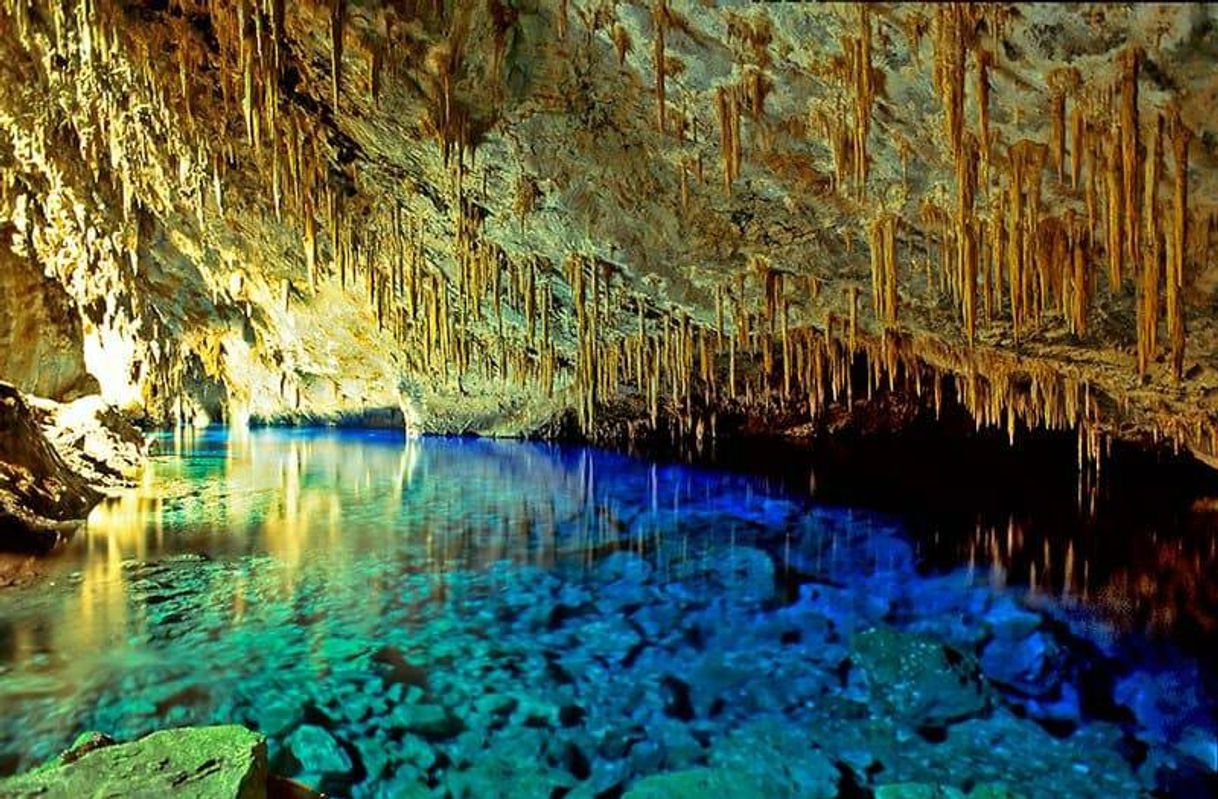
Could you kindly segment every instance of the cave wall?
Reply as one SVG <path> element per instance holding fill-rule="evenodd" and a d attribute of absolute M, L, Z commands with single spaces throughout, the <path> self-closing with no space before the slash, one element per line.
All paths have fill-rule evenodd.
<path fill-rule="evenodd" d="M 97 381 L 86 371 L 81 320 L 78 310 L 60 284 L 44 275 L 39 267 L 27 259 L 21 258 L 0 243 L 0 379 L 14 384 L 23 391 L 58 400 L 70 400 L 97 391 Z"/>
<path fill-rule="evenodd" d="M 447 3 L 97 0 L 77 4 L 4 0 L 0 46 L 0 216 L 15 228 L 15 249 L 53 277 L 83 312 L 85 351 L 106 397 L 153 418 L 301 419 L 395 406 L 421 430 L 518 433 L 537 429 L 568 410 L 593 435 L 619 404 L 645 426 L 706 432 L 723 409 L 760 418 L 816 417 L 828 405 L 898 385 L 935 403 L 948 380 L 982 426 L 1077 428 L 1082 449 L 1095 454 L 1104 435 L 1166 437 L 1203 454 L 1214 449 L 1218 330 L 1214 325 L 1218 126 L 1213 114 L 1218 21 L 1212 5 L 886 4 L 882 5 L 452 0 Z M 861 385 L 850 366 L 861 356 L 870 364 Z"/>

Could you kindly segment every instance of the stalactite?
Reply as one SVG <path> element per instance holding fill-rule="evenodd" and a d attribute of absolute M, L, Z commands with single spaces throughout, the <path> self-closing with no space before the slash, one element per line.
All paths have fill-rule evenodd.
<path fill-rule="evenodd" d="M 1072 281 L 1073 300 L 1072 331 L 1076 336 L 1082 337 L 1086 334 L 1087 326 L 1087 311 L 1090 301 L 1090 287 L 1091 281 L 1086 268 L 1086 249 L 1081 232 L 1072 223 L 1070 227 L 1071 233 Z"/>
<path fill-rule="evenodd" d="M 339 107 L 339 101 L 342 79 L 342 62 L 344 43 L 344 33 L 347 9 L 347 0 L 330 0 L 331 67 L 331 88 L 333 111 L 337 114 Z"/>
<path fill-rule="evenodd" d="M 630 35 L 626 28 L 620 24 L 615 24 L 612 33 L 612 38 L 618 61 L 619 67 L 624 67 L 626 57 L 632 48 L 632 43 Z"/>
<path fill-rule="evenodd" d="M 715 98 L 716 115 L 719 121 L 721 158 L 723 163 L 725 191 L 730 197 L 734 180 L 739 176 L 742 159 L 740 137 L 740 119 L 741 115 L 738 94 L 734 87 L 721 86 L 716 89 Z"/>
<path fill-rule="evenodd" d="M 1174 160 L 1173 201 L 1166 274 L 1166 321 L 1171 343 L 1172 373 L 1178 381 L 1182 376 L 1186 337 L 1183 297 L 1188 215 L 1188 162 L 1192 131 L 1183 124 L 1177 111 L 1170 117 L 1169 130 Z"/>
<path fill-rule="evenodd" d="M 856 47 L 853 60 L 855 91 L 854 159 L 855 165 L 854 178 L 857 191 L 860 197 L 865 194 L 868 171 L 867 140 L 871 123 L 872 107 L 876 96 L 872 72 L 872 58 L 871 54 L 872 34 L 869 9 L 866 3 L 861 3 L 856 6 L 859 12 L 860 35 Z"/>
<path fill-rule="evenodd" d="M 1139 196 L 1139 180 L 1141 176 L 1139 134 L 1138 101 L 1138 74 L 1141 55 L 1136 47 L 1124 51 L 1118 61 L 1122 70 L 1120 93 L 1119 127 L 1121 138 L 1123 205 L 1125 216 L 1124 226 L 1126 253 L 1135 264 L 1140 255 Z"/>
<path fill-rule="evenodd" d="M 1077 190 L 1081 179 L 1084 154 L 1088 148 L 1087 137 L 1087 124 L 1085 115 L 1081 104 L 1076 104 L 1071 111 L 1071 121 L 1070 126 L 1071 188 Z"/>
<path fill-rule="evenodd" d="M 943 105 L 945 129 L 949 151 L 958 157 L 963 139 L 963 114 L 965 95 L 966 44 L 965 33 L 967 8 L 965 3 L 946 3 L 936 6 L 934 34 L 935 56 L 933 77 Z"/>
<path fill-rule="evenodd" d="M 1137 348 L 1139 377 L 1145 375 L 1155 354 L 1159 308 L 1160 256 L 1157 205 L 1157 189 L 1163 170 L 1163 137 L 1164 118 L 1159 114 L 1156 124 L 1152 129 L 1146 162 L 1143 217 L 1146 225 L 1145 235 L 1146 251 L 1142 254 L 1138 293 L 1138 333 Z"/>
<path fill-rule="evenodd" d="M 978 49 L 976 53 L 976 77 L 977 101 L 979 117 L 978 122 L 978 138 L 980 149 L 980 154 L 983 166 L 988 165 L 990 158 L 990 96 L 991 86 L 989 80 L 989 71 L 992 66 L 993 58 L 992 54 L 987 49 Z"/>
<path fill-rule="evenodd" d="M 974 218 L 974 198 L 977 186 L 977 161 L 978 149 L 971 135 L 965 138 L 956 165 L 956 177 L 958 205 L 956 218 L 957 254 L 958 273 L 956 279 L 964 323 L 970 343 L 974 340 L 976 327 L 975 317 L 977 273 L 978 269 L 976 236 Z"/>
<path fill-rule="evenodd" d="M 1104 142 L 1105 170 L 1106 245 L 1108 260 L 1109 290 L 1114 293 L 1119 290 L 1122 277 L 1122 265 L 1124 249 L 1124 240 L 1122 236 L 1122 225 L 1124 218 L 1122 206 L 1124 196 L 1123 191 L 1122 166 L 1120 143 L 1115 135 L 1111 133 Z"/>
<path fill-rule="evenodd" d="M 655 97 L 657 105 L 657 128 L 662 134 L 666 129 L 666 82 L 665 53 L 666 45 L 665 41 L 668 15 L 667 0 L 655 0 L 652 11 L 652 19 L 654 31 L 653 55 L 654 59 L 653 67 L 655 74 Z"/>
<path fill-rule="evenodd" d="M 1046 77 L 1049 92 L 1050 140 L 1050 149 L 1053 166 L 1060 182 L 1065 181 L 1065 166 L 1067 122 L 1067 97 L 1078 88 L 1081 78 L 1080 74 L 1076 68 L 1068 67 L 1054 70 Z M 1072 175 L 1074 171 L 1073 159 L 1078 157 L 1078 131 L 1076 131 L 1071 145 L 1072 165 Z M 1069 120 L 1073 126 L 1075 116 Z M 1077 177 L 1072 184 L 1077 186 Z M 1075 110 L 1079 109 L 1076 103 Z"/>
<path fill-rule="evenodd" d="M 897 278 L 896 271 L 895 238 L 897 218 L 890 214 L 885 214 L 873 221 L 869 227 L 870 239 L 872 278 L 873 306 L 877 320 L 883 325 L 894 325 L 897 317 Z"/>
<path fill-rule="evenodd" d="M 1065 130 L 1066 100 L 1064 91 L 1059 88 L 1052 88 L 1049 96 L 1051 128 L 1050 138 L 1052 162 L 1059 179 L 1064 181 Z"/>

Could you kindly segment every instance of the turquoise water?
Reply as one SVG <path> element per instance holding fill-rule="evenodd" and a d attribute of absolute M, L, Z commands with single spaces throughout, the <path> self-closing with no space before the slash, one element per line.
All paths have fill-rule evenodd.
<path fill-rule="evenodd" d="M 407 440 L 392 432 L 264 430 L 232 435 L 218 430 L 162 439 L 139 487 L 98 507 L 84 533 L 53 563 L 51 579 L 0 594 L 0 766 L 21 770 L 56 754 L 84 729 L 130 738 L 166 726 L 237 721 L 267 733 L 275 770 L 342 796 L 691 796 L 713 786 L 723 796 L 864 796 L 881 785 L 913 781 L 949 785 L 964 791 L 1003 784 L 1021 796 L 1206 795 L 1212 784 L 1213 712 L 1195 661 L 1130 660 L 1130 646 L 1080 633 L 1055 605 L 1008 590 L 985 559 L 926 574 L 899 516 L 817 505 L 809 496 L 747 474 L 642 460 L 594 449 L 468 439 Z"/>

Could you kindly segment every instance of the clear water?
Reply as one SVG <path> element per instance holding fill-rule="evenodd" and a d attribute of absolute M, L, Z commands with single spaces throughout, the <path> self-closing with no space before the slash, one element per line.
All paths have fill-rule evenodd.
<path fill-rule="evenodd" d="M 748 474 L 651 462 L 593 449 L 467 439 L 408 440 L 392 432 L 270 430 L 231 435 L 217 429 L 189 437 L 164 437 L 138 488 L 100 506 L 44 582 L 0 593 L 0 766 L 11 772 L 50 758 L 86 729 L 125 739 L 168 726 L 240 721 L 267 733 L 275 769 L 344 796 L 617 796 L 659 785 L 660 795 L 689 796 L 709 779 L 724 795 L 851 796 L 887 783 L 917 781 L 961 787 L 1005 783 L 1024 796 L 1130 796 L 1157 788 L 1182 795 L 1210 790 L 1214 719 L 1198 662 L 1160 652 L 1132 656 L 1118 635 L 1092 640 L 1062 620 L 1058 607 L 1007 592 L 987 564 L 925 574 L 900 517 L 818 505 L 809 497 Z M 925 641 L 948 646 L 915 663 L 914 678 L 888 667 L 926 654 Z M 943 683 L 935 669 L 963 669 L 955 686 Z"/>

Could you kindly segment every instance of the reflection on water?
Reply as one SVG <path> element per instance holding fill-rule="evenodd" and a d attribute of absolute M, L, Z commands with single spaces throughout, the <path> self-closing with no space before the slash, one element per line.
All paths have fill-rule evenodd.
<path fill-rule="evenodd" d="M 1100 614 L 1119 627 L 1178 637 L 1183 634 L 1218 635 L 1218 519 L 1201 507 L 1166 531 L 1132 525 L 1105 537 L 1081 525 L 1058 536 L 1046 531 L 1040 522 L 1009 515 L 1005 522 L 977 521 L 972 534 L 959 541 L 932 540 L 929 545 L 940 559 L 965 557 L 970 569 L 986 574 L 995 588 L 1026 588 L 1038 598 L 1068 608 L 1081 608 Z"/>
<path fill-rule="evenodd" d="M 1105 555 L 1105 541 L 1043 530 L 1014 515 L 967 528 L 819 504 L 785 479 L 647 461 L 592 449 L 468 439 L 409 439 L 389 431 L 258 431 L 233 434 L 212 431 L 163 437 L 138 487 L 98 506 L 81 535 L 52 563 L 50 579 L 0 594 L 0 771 L 28 766 L 51 756 L 86 728 L 129 737 L 166 726 L 225 721 L 247 723 L 267 733 L 279 768 L 303 767 L 283 755 L 292 729 L 319 724 L 370 759 L 388 733 L 397 742 L 413 722 L 394 717 L 403 698 L 371 707 L 392 692 L 385 663 L 425 666 L 436 701 L 474 727 L 493 688 L 523 707 L 577 703 L 590 728 L 607 729 L 647 706 L 671 722 L 672 664 L 697 664 L 709 685 L 719 685 L 738 660 L 742 697 L 714 706 L 719 731 L 698 728 L 704 741 L 768 713 L 803 729 L 836 729 L 848 750 L 859 687 L 845 679 L 844 646 L 852 631 L 900 619 L 918 629 L 944 631 L 961 647 L 986 647 L 985 613 L 1012 614 L 1002 589 L 1019 584 L 1064 605 L 1120 609 L 1125 619 L 1174 626 L 1178 613 L 1212 626 L 1214 535 L 1147 537 L 1130 556 Z M 418 774 L 358 771 L 346 776 L 372 795 L 396 795 L 389 781 L 400 778 L 440 790 L 465 745 L 478 747 L 472 764 L 538 731 L 533 709 L 468 743 L 462 738 L 435 744 L 444 755 Z M 957 756 L 903 742 L 881 758 L 891 779 L 931 779 Z M 1026 721 L 1007 712 L 984 722 L 1020 741 Z M 1013 749 L 996 769 L 1053 771 Z M 631 763 L 628 779 L 664 769 L 663 759 Z M 629 578 L 611 553 L 629 552 L 643 577 Z M 1046 666 L 1045 706 L 1062 681 Z M 947 577 L 919 577 L 917 563 L 951 572 Z M 801 467 L 800 488 L 827 480 Z M 1075 743 L 1036 742 L 1069 749 L 1052 757 L 1076 757 Z M 678 711 L 711 724 L 706 708 Z M 695 765 L 711 757 L 694 742 Z M 504 757 L 532 763 L 533 752 Z"/>
<path fill-rule="evenodd" d="M 255 431 L 232 436 L 213 430 L 162 437 L 138 487 L 98 506 L 84 529 L 54 564 L 53 584 L 0 595 L 0 686 L 0 743 L 35 760 L 59 749 L 83 724 L 118 732 L 155 725 L 127 718 L 128 705 L 116 705 L 117 717 L 87 711 L 117 685 L 134 685 L 144 668 L 171 676 L 191 669 L 195 651 L 164 638 L 166 627 L 188 620 L 189 635 L 203 635 L 208 659 L 249 658 L 250 634 L 260 648 L 294 646 L 286 628 L 258 641 L 266 626 L 298 624 L 310 653 L 334 641 L 325 632 L 374 634 L 380 618 L 399 611 L 404 601 L 425 617 L 428 605 L 450 601 L 452 574 L 481 573 L 504 561 L 534 568 L 583 567 L 606 552 L 619 549 L 683 559 L 743 537 L 776 534 L 799 518 L 804 505 L 770 496 L 766 480 L 642 461 L 606 452 L 552 445 L 467 439 L 408 439 L 391 431 Z M 818 565 L 832 568 L 835 545 L 815 554 Z M 322 610 L 296 611 L 309 601 L 322 604 Z"/>
<path fill-rule="evenodd" d="M 848 452 L 811 453 L 788 447 L 750 458 L 747 450 L 722 452 L 717 460 L 725 464 L 747 461 L 793 492 L 805 491 L 810 482 L 817 502 L 884 510 L 898 516 L 924 571 L 967 568 L 974 578 L 997 589 L 1031 593 L 1036 602 L 1088 614 L 1121 631 L 1147 632 L 1181 643 L 1198 652 L 1218 652 L 1218 499 L 1218 475 L 1196 464 L 1123 450 L 1113 453 L 1101 480 L 1080 479 L 1074 470 L 1069 441 L 1027 441 L 1016 447 L 916 438 L 911 441 L 852 442 Z"/>

